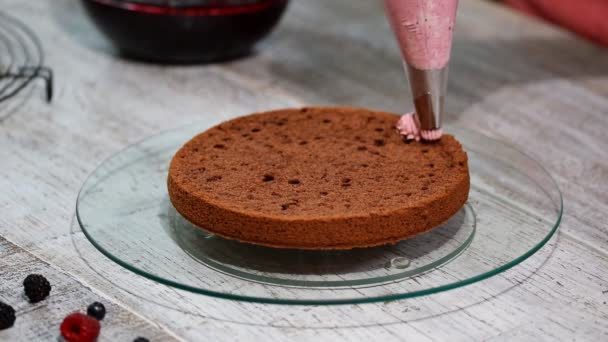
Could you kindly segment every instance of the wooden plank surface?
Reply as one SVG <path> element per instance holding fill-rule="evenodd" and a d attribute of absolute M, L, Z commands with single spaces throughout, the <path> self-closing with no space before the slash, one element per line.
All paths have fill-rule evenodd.
<path fill-rule="evenodd" d="M 131 340 L 139 336 L 146 336 L 155 341 L 170 341 L 175 337 L 161 329 L 155 324 L 125 309 L 116 303 L 106 300 L 105 296 L 86 284 L 78 281 L 68 273 L 44 262 L 6 240 L 0 237 L 0 300 L 13 306 L 18 313 L 18 317 L 13 328 L 0 332 L 0 340 L 15 341 L 57 340 L 60 325 L 64 316 L 76 311 L 85 312 L 88 305 L 95 301 L 106 302 L 107 317 L 102 322 L 103 332 L 99 341 Z M 28 302 L 23 292 L 23 281 L 26 275 L 32 273 L 44 275 L 52 285 L 51 295 L 44 301 L 34 304 Z"/>
<path fill-rule="evenodd" d="M 56 71 L 56 97 L 52 106 L 44 103 L 37 87 L 0 127 L 0 300 L 14 303 L 21 317 L 15 330 L 0 332 L 0 340 L 57 340 L 55 327 L 68 310 L 76 309 L 100 298 L 120 314 L 104 324 L 103 340 L 125 340 L 140 333 L 156 340 L 327 340 L 494 340 L 603 340 L 608 335 L 608 233 L 605 217 L 608 207 L 608 64 L 607 51 L 581 41 L 565 33 L 482 1 L 461 0 L 451 74 L 448 120 L 509 141 L 541 162 L 559 183 L 565 198 L 565 213 L 560 235 L 530 260 L 490 280 L 437 295 L 388 303 L 331 307 L 293 307 L 240 303 L 201 296 L 159 285 L 128 272 L 101 255 L 86 240 L 73 221 L 75 198 L 85 178 L 102 160 L 130 144 L 159 131 L 197 121 L 203 117 L 228 118 L 258 110 L 314 104 L 355 105 L 402 112 L 410 106 L 397 49 L 377 1 L 320 0 L 294 1 L 279 29 L 250 58 L 220 65 L 163 67 L 117 59 L 112 50 L 82 14 L 78 2 L 71 0 L 35 1 L 1 0 L 2 9 L 26 22 L 43 39 L 48 64 Z M 18 299 L 20 278 L 31 269 L 48 273 L 56 287 L 52 303 L 32 311 Z"/>

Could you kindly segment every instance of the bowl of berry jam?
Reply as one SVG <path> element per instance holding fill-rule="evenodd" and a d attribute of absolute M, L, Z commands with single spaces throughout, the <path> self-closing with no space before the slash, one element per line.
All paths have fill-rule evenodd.
<path fill-rule="evenodd" d="M 201 63 L 222 61 L 246 55 L 250 52 L 255 44 L 271 32 L 280 19 L 287 6 L 288 0 L 81 0 L 87 12 L 97 26 L 114 44 L 123 56 L 155 62 L 168 63 Z"/>

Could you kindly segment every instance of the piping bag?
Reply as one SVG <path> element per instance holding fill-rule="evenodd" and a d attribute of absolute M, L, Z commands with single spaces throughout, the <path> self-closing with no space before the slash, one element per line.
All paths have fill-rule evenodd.
<path fill-rule="evenodd" d="M 400 47 L 409 81 L 416 112 L 406 114 L 401 117 L 396 126 L 399 133 L 409 140 L 439 140 L 442 135 L 441 125 L 447 88 L 448 72 L 448 65 L 451 51 L 453 32 L 458 4 L 458 0 L 384 0 L 386 12 Z"/>

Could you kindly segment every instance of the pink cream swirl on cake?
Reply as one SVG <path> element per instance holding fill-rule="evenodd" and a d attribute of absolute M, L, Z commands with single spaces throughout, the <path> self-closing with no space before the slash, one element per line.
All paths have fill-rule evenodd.
<path fill-rule="evenodd" d="M 396 125 L 397 132 L 406 138 L 406 139 L 419 141 L 421 138 L 425 140 L 432 141 L 440 139 L 443 133 L 442 129 L 428 130 L 420 130 L 420 125 L 416 116 L 415 113 L 408 113 L 401 116 Z"/>

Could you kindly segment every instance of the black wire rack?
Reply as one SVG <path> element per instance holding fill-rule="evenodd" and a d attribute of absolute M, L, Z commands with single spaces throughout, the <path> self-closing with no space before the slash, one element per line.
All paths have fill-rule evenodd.
<path fill-rule="evenodd" d="M 44 65 L 44 56 L 40 41 L 36 36 L 25 24 L 1 11 L 0 12 L 0 104 L 13 98 L 29 85 L 34 79 L 40 79 L 44 80 L 46 93 L 46 101 L 51 102 L 53 95 L 53 75 L 52 70 Z"/>

